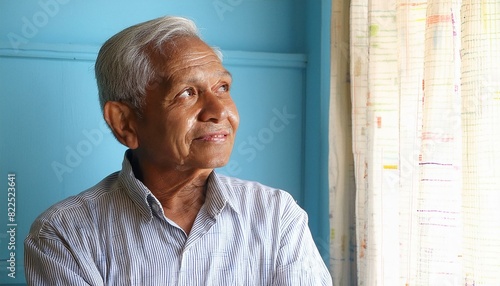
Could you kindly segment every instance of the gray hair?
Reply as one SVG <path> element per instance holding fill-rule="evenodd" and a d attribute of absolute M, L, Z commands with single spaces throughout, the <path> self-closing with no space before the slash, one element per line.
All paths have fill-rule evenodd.
<path fill-rule="evenodd" d="M 194 22 L 185 18 L 178 17 L 166 16 L 135 25 L 125 29 L 112 37 L 104 43 L 99 52 L 95 66 L 95 73 L 99 94 L 99 99 L 102 110 L 107 101 L 118 101 L 127 103 L 133 107 L 137 113 L 143 108 L 147 86 L 159 77 L 148 52 L 155 51 L 161 51 L 161 45 L 171 39 L 184 36 L 200 38 L 198 30 Z M 221 58 L 221 54 L 216 50 L 216 54 Z"/>

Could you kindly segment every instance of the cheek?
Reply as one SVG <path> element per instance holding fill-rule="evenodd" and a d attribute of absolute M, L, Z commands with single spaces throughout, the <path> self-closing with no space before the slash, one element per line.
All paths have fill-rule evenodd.
<path fill-rule="evenodd" d="M 240 117 L 239 119 L 239 114 L 237 108 L 233 104 L 234 108 L 230 110 L 229 115 L 229 119 L 231 123 L 232 127 L 235 133 L 237 130 L 239 125 Z"/>
<path fill-rule="evenodd" d="M 163 114 L 163 116 L 154 118 L 154 120 L 150 120 L 149 124 L 151 128 L 145 136 L 148 136 L 146 140 L 153 142 L 153 145 L 148 147 L 154 153 L 155 153 L 157 157 L 167 158 L 176 162 L 185 157 L 187 153 L 186 142 L 186 132 L 184 129 L 186 124 L 185 120 L 175 120 L 181 118 L 181 117 L 172 113 Z"/>
<path fill-rule="evenodd" d="M 194 128 L 196 120 L 192 118 L 186 118 L 181 115 L 177 115 L 172 122 L 171 120 L 167 121 L 165 135 L 168 139 L 168 142 L 178 150 L 176 151 L 182 155 L 187 155 L 189 151 L 190 134 Z"/>

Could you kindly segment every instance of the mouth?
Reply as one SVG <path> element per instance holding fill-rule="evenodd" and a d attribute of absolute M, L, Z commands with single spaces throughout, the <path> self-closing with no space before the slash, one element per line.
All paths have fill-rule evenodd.
<path fill-rule="evenodd" d="M 229 132 L 222 131 L 220 132 L 216 132 L 204 134 L 202 136 L 195 138 L 195 140 L 209 142 L 222 142 L 226 141 L 229 135 Z"/>

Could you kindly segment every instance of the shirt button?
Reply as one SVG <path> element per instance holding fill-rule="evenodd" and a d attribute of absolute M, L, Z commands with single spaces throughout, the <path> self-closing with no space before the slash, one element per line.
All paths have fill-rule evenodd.
<path fill-rule="evenodd" d="M 159 206 L 157 204 L 153 204 L 152 208 L 153 208 L 154 211 L 158 213 L 159 211 Z"/>

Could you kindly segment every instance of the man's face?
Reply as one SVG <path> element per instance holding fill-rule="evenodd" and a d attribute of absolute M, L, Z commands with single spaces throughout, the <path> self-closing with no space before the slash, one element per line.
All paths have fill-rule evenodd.
<path fill-rule="evenodd" d="M 239 120 L 237 109 L 230 95 L 230 89 L 232 80 L 231 76 L 212 49 L 201 40 L 189 37 L 175 39 L 175 45 L 170 43 L 163 47 L 165 55 L 152 55 L 156 66 L 160 67 L 162 77 L 146 92 L 146 103 L 137 122 L 137 135 L 139 146 L 135 152 L 143 162 L 147 162 L 161 169 L 171 170 L 210 169 L 223 166 L 228 162 L 232 149 Z"/>

